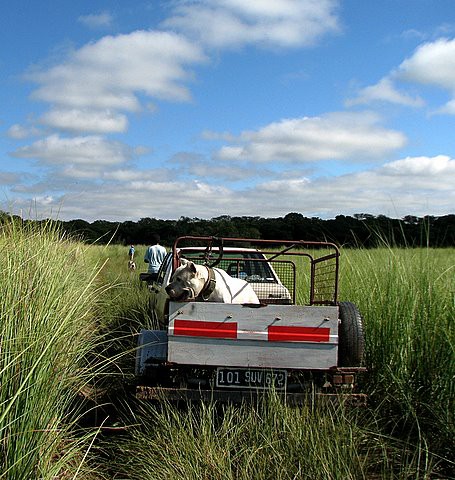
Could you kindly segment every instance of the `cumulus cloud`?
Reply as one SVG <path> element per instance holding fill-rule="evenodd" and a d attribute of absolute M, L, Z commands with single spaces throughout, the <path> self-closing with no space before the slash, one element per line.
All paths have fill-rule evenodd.
<path fill-rule="evenodd" d="M 33 98 L 66 107 L 87 108 L 108 108 L 135 111 L 141 107 L 137 94 L 141 93 L 147 96 L 170 100 L 188 100 L 190 96 L 188 89 L 182 83 L 188 81 L 191 76 L 183 66 L 201 62 L 206 58 L 199 48 L 181 36 L 172 33 L 153 31 L 136 31 L 129 34 L 115 36 L 106 36 L 96 42 L 87 44 L 73 53 L 67 61 L 42 72 L 30 74 L 30 78 L 41 85 L 33 93 Z"/>
<path fill-rule="evenodd" d="M 47 112 L 40 118 L 40 122 L 49 127 L 75 133 L 83 132 L 98 133 L 113 133 L 118 132 L 122 133 L 127 130 L 128 122 L 127 117 L 122 114 L 116 113 L 108 109 L 102 110 L 80 109 L 68 109 L 53 109 Z"/>
<path fill-rule="evenodd" d="M 186 152 L 182 152 L 173 156 L 169 163 L 176 165 L 176 174 L 182 176 L 186 176 L 218 182 L 233 182 L 252 181 L 256 178 L 266 178 L 267 176 L 274 175 L 272 171 L 250 164 L 242 164 L 240 163 L 233 165 L 232 162 L 215 161 L 208 159 L 201 155 Z"/>
<path fill-rule="evenodd" d="M 393 176 L 410 176 L 414 177 L 418 176 L 427 178 L 430 177 L 441 177 L 442 175 L 453 176 L 455 175 L 455 161 L 445 155 L 440 155 L 433 157 L 427 157 L 423 156 L 419 157 L 407 157 L 403 159 L 388 163 L 383 167 L 382 171 L 387 174 Z"/>
<path fill-rule="evenodd" d="M 102 176 L 105 180 L 123 183 L 138 181 L 147 181 L 164 182 L 172 180 L 170 179 L 175 179 L 176 175 L 171 169 L 163 168 L 155 168 L 153 169 L 140 170 L 134 169 L 121 169 L 105 171 Z"/>
<path fill-rule="evenodd" d="M 41 133 L 39 129 L 33 126 L 25 126 L 17 124 L 13 124 L 7 131 L 7 136 L 17 140 L 21 140 L 32 136 L 36 136 Z"/>
<path fill-rule="evenodd" d="M 366 87 L 360 90 L 356 97 L 347 101 L 345 105 L 350 106 L 365 104 L 369 104 L 376 101 L 384 102 L 388 102 L 405 106 L 415 107 L 419 107 L 423 106 L 425 102 L 418 96 L 412 96 L 406 93 L 398 91 L 390 78 L 386 77 L 377 82 L 377 84 Z"/>
<path fill-rule="evenodd" d="M 436 113 L 447 114 L 451 115 L 455 115 L 455 98 L 446 103 L 446 104 L 438 109 L 437 109 Z"/>
<path fill-rule="evenodd" d="M 382 214 L 400 217 L 410 213 L 419 216 L 428 215 L 442 215 L 452 213 L 455 200 L 455 192 L 453 188 L 455 181 L 455 160 L 444 155 L 434 157 L 411 157 L 391 162 L 374 169 L 337 176 L 312 179 L 303 177 L 290 180 L 280 179 L 258 185 L 254 191 L 255 200 L 275 211 L 276 215 L 282 215 L 291 211 L 298 211 L 308 216 L 333 217 L 340 213 L 352 214 L 360 210 L 375 214 Z M 278 203 L 270 199 L 281 199 Z"/>
<path fill-rule="evenodd" d="M 11 154 L 13 157 L 22 158 L 30 158 L 37 159 L 46 164 L 65 166 L 67 168 L 71 165 L 104 167 L 112 165 L 117 165 L 123 163 L 132 158 L 132 152 L 130 148 L 119 142 L 110 141 L 98 136 L 91 136 L 67 138 L 54 134 L 36 142 L 28 146 L 21 147 Z"/>
<path fill-rule="evenodd" d="M 444 214 L 452 212 L 455 201 L 455 161 L 448 156 L 402 158 L 367 171 L 321 177 L 313 171 L 319 161 L 349 161 L 377 160 L 406 145 L 407 139 L 403 133 L 383 126 L 380 117 L 369 112 L 337 113 L 279 120 L 254 130 L 246 130 L 238 135 L 226 132 L 203 131 L 202 139 L 225 143 L 211 158 L 196 154 L 176 157 L 161 168 L 137 170 L 132 164 L 133 158 L 148 151 L 108 140 L 102 135 L 127 132 L 129 113 L 153 108 L 158 100 L 185 101 L 192 99 L 189 85 L 193 78 L 191 69 L 208 60 L 203 49 L 237 47 L 248 45 L 282 48 L 305 47 L 315 42 L 323 35 L 339 31 L 336 0 L 199 0 L 177 1 L 171 3 L 171 17 L 161 25 L 174 31 L 140 31 L 102 38 L 73 51 L 59 64 L 30 73 L 27 77 L 37 84 L 32 98 L 49 103 L 50 109 L 39 118 L 42 126 L 76 135 L 70 138 L 55 134 L 17 149 L 12 157 L 35 160 L 46 168 L 39 171 L 40 179 L 33 184 L 22 174 L 0 176 L 0 183 L 17 180 L 16 192 L 22 192 L 18 205 L 27 208 L 33 200 L 43 208 L 43 216 L 59 211 L 59 218 L 131 220 L 143 217 L 176 218 L 184 216 L 208 218 L 222 214 L 239 215 L 257 215 L 260 204 L 262 216 L 277 216 L 298 210 L 305 215 L 326 217 L 363 211 L 379 214 Z M 423 105 L 422 98 L 408 94 L 398 82 L 403 81 L 434 86 L 455 92 L 454 41 L 439 40 L 421 46 L 405 61 L 376 84 L 362 89 L 350 105 L 368 104 L 374 100 L 415 107 Z M 86 15 L 78 20 L 91 27 L 107 26 L 112 19 Z M 32 128 L 14 125 L 7 132 L 11 138 L 22 139 L 34 133 Z M 455 99 L 442 108 L 455 114 Z"/>
<path fill-rule="evenodd" d="M 380 101 L 414 107 L 422 107 L 425 103 L 422 98 L 398 90 L 395 85 L 396 81 L 433 86 L 446 90 L 454 97 L 436 111 L 440 113 L 455 114 L 455 39 L 442 38 L 435 41 L 424 43 L 417 48 L 411 56 L 404 61 L 376 84 L 361 89 L 356 97 L 349 100 L 345 103 L 349 106 L 361 104 L 368 104 L 374 101 Z"/>
<path fill-rule="evenodd" d="M 180 2 L 170 17 L 163 23 L 163 27 L 176 29 L 210 47 L 225 48 L 241 46 L 247 44 L 254 44 L 276 47 L 295 47 L 311 45 L 324 34 L 340 31 L 336 12 L 339 2 L 335 0 L 283 0 L 279 2 L 272 0 L 197 0 L 190 2 Z"/>
<path fill-rule="evenodd" d="M 54 202 L 54 197 L 49 195 L 45 195 L 47 196 L 38 196 L 34 198 L 34 203 L 38 205 L 35 206 L 47 207 L 52 206 Z"/>
<path fill-rule="evenodd" d="M 178 181 L 171 179 L 159 181 L 151 176 L 140 179 L 124 177 L 125 182 L 105 183 L 102 189 L 95 185 L 84 185 L 83 196 L 74 191 L 53 198 L 47 206 L 51 210 L 60 212 L 60 217 L 65 219 L 84 218 L 90 221 L 102 218 L 109 220 L 136 220 L 147 216 L 174 219 L 183 216 L 209 218 L 222 214 L 237 215 L 258 215 L 257 205 L 261 205 L 261 215 L 265 217 L 281 216 L 293 211 L 300 211 L 303 215 L 330 218 L 340 214 L 353 214 L 360 211 L 401 217 L 408 214 L 420 216 L 427 215 L 443 215 L 452 213 L 455 202 L 455 160 L 447 156 L 442 155 L 434 157 L 409 157 L 391 162 L 370 170 L 329 177 L 310 178 L 306 176 L 281 177 L 239 189 L 230 188 L 225 185 L 214 185 L 201 181 Z M 22 208 L 28 207 L 24 200 Z M 44 216 L 50 212 L 42 210 Z M 152 203 L 150 199 L 160 199 Z"/>
<path fill-rule="evenodd" d="M 156 108 L 154 100 L 187 101 L 192 98 L 188 85 L 193 77 L 190 67 L 208 61 L 202 47 L 210 46 L 227 47 L 233 45 L 256 44 L 277 47 L 293 47 L 310 45 L 325 33 L 338 31 L 337 7 L 339 0 L 284 0 L 280 2 L 259 0 L 244 1 L 234 0 L 198 0 L 191 2 L 176 2 L 170 17 L 161 25 L 173 31 L 145 30 L 113 36 L 106 36 L 69 53 L 65 60 L 51 67 L 32 71 L 25 77 L 38 85 L 32 93 L 31 98 L 51 104 L 51 110 L 41 116 L 41 122 L 49 127 L 76 133 L 121 133 L 127 130 L 127 119 L 123 112 L 137 112 L 143 109 Z M 92 28 L 111 26 L 113 18 L 109 12 L 79 16 L 78 21 Z M 10 135 L 25 135 L 16 129 L 11 131 Z"/>
<path fill-rule="evenodd" d="M 442 38 L 432 42 L 425 43 L 417 48 L 411 57 L 403 61 L 396 71 L 396 75 L 399 79 L 411 82 L 438 87 L 447 90 L 454 98 L 455 96 L 455 39 Z M 445 113 L 454 114 L 455 110 L 454 106 L 455 98 L 451 99 L 447 104 L 439 109 L 439 113 Z"/>
<path fill-rule="evenodd" d="M 379 157 L 395 149 L 403 147 L 406 142 L 405 136 L 400 132 L 383 128 L 379 125 L 380 117 L 371 113 L 343 113 L 339 112 L 319 117 L 308 117 L 292 119 L 287 119 L 269 124 L 257 131 L 245 131 L 237 139 L 236 145 L 223 146 L 217 153 L 217 157 L 226 160 L 249 160 L 255 162 L 270 162 L 277 161 L 310 162 L 322 160 L 359 159 Z"/>
<path fill-rule="evenodd" d="M 450 40 L 446 39 L 439 39 L 438 41 L 426 43 L 418 47 L 412 56 L 402 62 L 398 69 L 397 74 L 401 79 L 418 83 L 437 86 L 455 92 L 455 39 Z"/>
<path fill-rule="evenodd" d="M 8 185 L 12 184 L 19 183 L 20 180 L 22 176 L 14 172 L 10 172 L 2 171 L 0 173 L 0 185 Z"/>

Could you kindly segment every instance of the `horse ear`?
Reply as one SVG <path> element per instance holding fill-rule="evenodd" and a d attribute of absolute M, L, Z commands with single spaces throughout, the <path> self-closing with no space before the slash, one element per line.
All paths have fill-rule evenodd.
<path fill-rule="evenodd" d="M 185 258 L 181 258 L 180 261 L 180 265 L 183 266 L 187 265 L 188 262 L 189 264 L 189 261 Z"/>
<path fill-rule="evenodd" d="M 194 273 L 198 272 L 197 271 L 196 266 L 193 262 L 189 261 L 188 264 L 189 267 L 191 272 Z"/>

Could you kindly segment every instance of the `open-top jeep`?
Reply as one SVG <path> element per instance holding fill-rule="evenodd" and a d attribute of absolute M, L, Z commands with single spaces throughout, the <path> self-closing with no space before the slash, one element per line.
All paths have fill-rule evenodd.
<path fill-rule="evenodd" d="M 357 375 L 363 371 L 364 338 L 361 314 L 352 302 L 338 302 L 339 249 L 330 242 L 318 242 L 209 237 L 179 237 L 163 262 L 156 281 L 149 283 L 151 309 L 157 325 L 155 330 L 142 330 L 139 335 L 136 365 L 138 396 L 153 398 L 164 394 L 169 398 L 210 398 L 234 400 L 253 397 L 267 389 L 273 388 L 291 401 L 299 402 L 311 398 L 347 399 L 362 404 L 366 397 L 357 391 Z M 222 269 L 234 278 L 242 278 L 252 286 L 260 303 L 248 305 L 207 302 L 203 297 L 179 302 L 170 300 L 166 288 L 182 257 L 211 268 Z M 147 280 L 147 274 L 141 274 L 142 280 Z"/>

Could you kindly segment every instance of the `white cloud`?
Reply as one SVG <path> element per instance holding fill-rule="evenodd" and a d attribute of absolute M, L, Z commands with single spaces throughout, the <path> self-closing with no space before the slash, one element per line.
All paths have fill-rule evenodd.
<path fill-rule="evenodd" d="M 27 207 L 33 200 L 31 191 L 41 196 L 35 198 L 41 206 L 59 212 L 62 218 L 129 220 L 149 216 L 176 218 L 183 216 L 208 218 L 222 214 L 239 215 L 258 215 L 274 217 L 298 210 L 305 215 L 327 217 L 364 211 L 379 214 L 443 214 L 452 212 L 455 201 L 454 160 L 444 155 L 432 157 L 408 157 L 362 172 L 321 177 L 310 174 L 318 161 L 332 160 L 353 162 L 381 158 L 404 146 L 407 140 L 403 133 L 383 126 L 380 117 L 368 112 L 346 113 L 339 112 L 320 116 L 283 119 L 237 135 L 227 132 L 203 131 L 203 139 L 226 143 L 209 162 L 205 157 L 195 155 L 191 161 L 168 163 L 160 169 L 134 170 L 131 159 L 148 151 L 108 140 L 100 135 L 67 137 L 53 135 L 16 150 L 12 157 L 36 160 L 47 168 L 40 170 L 38 181 L 22 176 L 0 176 L 0 181 L 17 180 L 16 192 L 24 196 L 17 200 Z M 174 28 L 174 33 L 161 31 L 138 31 L 122 35 L 104 37 L 70 53 L 63 62 L 28 75 L 38 85 L 32 96 L 51 105 L 40 118 L 42 125 L 72 133 L 82 132 L 94 134 L 125 133 L 128 126 L 127 113 L 162 108 L 158 100 L 185 101 L 192 99 L 189 85 L 193 78 L 191 68 L 207 60 L 201 46 L 226 48 L 250 45 L 277 48 L 304 47 L 315 43 L 322 35 L 339 31 L 336 0 L 176 0 L 172 16 L 164 25 Z M 420 46 L 410 58 L 376 84 L 363 89 L 351 105 L 380 100 L 408 106 L 421 106 L 422 100 L 405 92 L 397 82 L 405 80 L 455 91 L 454 41 L 441 40 Z M 37 129 L 14 125 L 8 131 L 9 136 L 19 139 L 38 133 Z M 86 15 L 80 22 L 106 27 L 112 19 Z M 455 99 L 443 108 L 455 114 Z M 235 189 L 227 182 L 238 182 Z M 195 175 L 199 181 L 187 180 Z"/>
<path fill-rule="evenodd" d="M 128 122 L 126 115 L 116 113 L 110 110 L 101 110 L 79 109 L 53 109 L 47 112 L 40 118 L 40 122 L 50 127 L 71 132 L 110 133 L 119 132 L 123 133 L 127 130 Z"/>
<path fill-rule="evenodd" d="M 32 136 L 36 136 L 41 133 L 39 129 L 33 126 L 29 127 L 23 126 L 18 124 L 14 124 L 8 129 L 7 133 L 8 137 L 18 140 L 24 139 Z"/>
<path fill-rule="evenodd" d="M 412 96 L 397 89 L 394 83 L 398 81 L 432 86 L 446 90 L 455 97 L 455 39 L 441 38 L 433 42 L 424 43 L 417 48 L 411 56 L 403 61 L 397 68 L 393 70 L 376 84 L 361 89 L 355 98 L 350 99 L 346 102 L 347 106 L 362 104 L 368 104 L 374 101 L 380 101 L 414 107 L 421 107 L 426 103 L 418 96 Z M 437 109 L 437 113 L 455 114 L 455 98 L 451 98 L 444 106 Z"/>
<path fill-rule="evenodd" d="M 78 181 L 85 181 L 98 180 L 102 175 L 103 170 L 101 165 L 97 164 L 93 165 L 85 164 L 77 164 L 71 164 L 64 166 L 58 170 L 55 175 L 63 178 L 72 179 Z"/>
<path fill-rule="evenodd" d="M 334 113 L 319 117 L 308 117 L 293 119 L 287 119 L 270 124 L 257 131 L 245 131 L 237 139 L 236 145 L 229 145 L 222 148 L 217 152 L 217 157 L 226 160 L 249 160 L 255 162 L 272 162 L 276 161 L 311 162 L 322 160 L 359 159 L 379 157 L 390 151 L 403 147 L 406 142 L 406 138 L 402 133 L 392 130 L 387 130 L 379 125 L 379 117 L 370 113 Z"/>
<path fill-rule="evenodd" d="M 93 136 L 66 138 L 61 137 L 58 135 L 51 135 L 28 146 L 22 147 L 16 150 L 12 155 L 19 158 L 35 158 L 46 164 L 65 166 L 67 168 L 71 165 L 75 165 L 91 167 L 96 167 L 122 164 L 130 159 L 132 155 L 131 149 L 125 145 L 119 142 L 108 141 L 98 136 Z"/>
<path fill-rule="evenodd" d="M 34 203 L 35 203 L 42 207 L 48 207 L 53 205 L 55 199 L 51 196 L 38 196 L 33 199 Z"/>
<path fill-rule="evenodd" d="M 245 44 L 257 44 L 261 46 L 282 47 L 294 47 L 311 45 L 324 34 L 337 32 L 339 28 L 336 12 L 338 5 L 337 0 L 263 0 L 197 0 L 189 3 L 183 1 L 176 7 L 172 16 L 164 22 L 163 26 L 181 31 L 210 47 L 224 47 L 241 46 Z"/>
<path fill-rule="evenodd" d="M 450 40 L 446 39 L 440 39 L 434 42 L 426 43 L 418 47 L 412 56 L 402 62 L 397 71 L 397 76 L 404 80 L 424 84 L 437 86 L 455 93 L 455 39 Z"/>
<path fill-rule="evenodd" d="M 227 182 L 239 182 L 247 180 L 250 181 L 255 178 L 264 178 L 273 174 L 262 167 L 239 164 L 233 165 L 232 162 L 208 161 L 203 156 L 186 153 L 179 153 L 172 158 L 171 163 L 176 165 L 179 175 L 189 175 L 196 178 L 210 180 L 218 182 L 226 181 Z"/>
<path fill-rule="evenodd" d="M 78 17 L 78 21 L 88 27 L 94 29 L 109 27 L 113 24 L 113 16 L 108 12 L 102 12 L 98 14 L 93 14 L 83 15 Z"/>
<path fill-rule="evenodd" d="M 261 206 L 260 215 L 264 217 L 281 216 L 293 211 L 298 211 L 304 215 L 331 218 L 339 214 L 351 215 L 360 211 L 378 215 L 382 214 L 394 217 L 402 217 L 406 215 L 444 215 L 452 213 L 455 202 L 455 160 L 445 154 L 432 157 L 409 157 L 387 163 L 374 169 L 342 175 L 310 179 L 295 172 L 291 177 L 285 171 L 280 177 L 240 189 L 234 189 L 220 183 L 212 184 L 199 180 L 178 181 L 164 170 L 144 171 L 141 176 L 125 169 L 115 170 L 106 176 L 116 182 L 104 182 L 102 186 L 85 181 L 83 168 L 79 177 L 73 176 L 81 182 L 71 188 L 67 186 L 65 195 L 52 197 L 42 181 L 36 192 L 41 191 L 42 215 L 48 217 L 51 211 L 59 211 L 59 218 L 65 219 L 84 218 L 91 221 L 101 218 L 114 221 L 135 220 L 145 217 L 176 219 L 182 216 L 210 218 L 224 214 L 239 216 L 258 214 L 257 205 Z M 16 206 L 24 209 L 35 200 L 29 199 L 15 202 Z M 61 179 L 57 178 L 57 186 L 53 177 L 48 180 L 54 191 L 58 193 Z M 42 203 L 42 198 L 53 199 Z"/>
<path fill-rule="evenodd" d="M 383 167 L 382 171 L 389 175 L 401 175 L 417 177 L 418 176 L 426 178 L 431 177 L 436 177 L 440 178 L 444 175 L 453 176 L 455 175 L 455 161 L 445 155 L 439 155 L 434 157 L 410 157 L 392 162 L 388 163 Z"/>
<path fill-rule="evenodd" d="M 103 37 L 99 41 L 87 44 L 71 54 L 65 62 L 43 71 L 31 73 L 27 77 L 40 85 L 32 94 L 32 98 L 51 103 L 60 109 L 99 110 L 103 111 L 110 110 L 138 111 L 142 108 L 138 95 L 176 101 L 186 101 L 191 97 L 185 83 L 191 80 L 191 75 L 184 67 L 205 61 L 205 56 L 199 48 L 183 37 L 172 33 L 153 31 L 136 31 L 129 34 Z"/>
<path fill-rule="evenodd" d="M 455 39 L 450 39 L 443 38 L 432 42 L 426 43 L 418 47 L 411 57 L 403 61 L 394 74 L 398 79 L 421 84 L 433 86 L 447 90 L 453 96 L 455 96 Z M 438 110 L 439 113 L 444 113 L 455 114 L 454 104 L 455 100 L 453 97 L 447 104 Z"/>
<path fill-rule="evenodd" d="M 301 178 L 287 179 L 273 180 L 268 182 L 262 183 L 260 187 L 263 192 L 267 194 L 273 193 L 280 194 L 285 191 L 287 195 L 290 193 L 297 194 L 301 194 L 304 188 L 311 183 L 309 179 L 305 177 Z"/>
<path fill-rule="evenodd" d="M 437 109 L 435 113 L 447 114 L 451 115 L 455 115 L 455 98 L 446 103 L 444 106 L 438 109 Z"/>
<path fill-rule="evenodd" d="M 125 183 L 146 181 L 163 182 L 168 181 L 174 178 L 175 180 L 175 175 L 172 170 L 164 168 L 158 168 L 154 169 L 141 170 L 129 169 L 121 169 L 104 171 L 102 175 L 102 179 Z"/>
<path fill-rule="evenodd" d="M 397 217 L 412 215 L 443 215 L 452 213 L 455 202 L 455 160 L 443 155 L 435 157 L 411 157 L 388 163 L 375 169 L 342 175 L 312 179 L 307 177 L 279 178 L 242 189 L 234 189 L 221 185 L 213 185 L 200 181 L 182 181 L 168 180 L 158 181 L 152 177 L 135 180 L 125 178 L 124 182 L 104 183 L 102 188 L 97 185 L 83 184 L 75 191 L 54 198 L 47 211 L 41 210 L 43 216 L 49 215 L 49 210 L 58 211 L 63 219 L 84 218 L 91 221 L 101 218 L 114 221 L 135 220 L 145 217 L 176 219 L 182 216 L 210 218 L 224 214 L 239 216 L 246 215 L 258 215 L 258 205 L 262 206 L 259 214 L 264 217 L 281 216 L 296 210 L 304 215 L 331 218 L 339 214 L 351 215 L 360 211 Z M 33 200 L 29 199 L 16 205 L 25 208 Z"/>
<path fill-rule="evenodd" d="M 452 213 L 455 202 L 455 160 L 444 155 L 431 158 L 424 157 L 408 158 L 388 163 L 375 169 L 338 176 L 319 178 L 312 180 L 305 178 L 296 178 L 288 181 L 283 179 L 264 183 L 256 187 L 254 194 L 254 201 L 265 206 L 263 210 L 272 211 L 277 215 L 282 215 L 291 211 L 297 211 L 309 216 L 333 217 L 339 214 L 352 214 L 360 211 L 401 217 L 407 214 L 413 214 L 419 216 L 428 215 L 443 215 Z"/>
<path fill-rule="evenodd" d="M 19 183 L 20 179 L 20 175 L 16 173 L 11 172 L 1 171 L 0 174 L 0 185 L 8 185 L 12 184 Z"/>
<path fill-rule="evenodd" d="M 413 97 L 406 93 L 398 91 L 390 78 L 385 77 L 376 84 L 361 89 L 356 97 L 347 101 L 345 105 L 349 106 L 367 104 L 376 101 L 388 102 L 411 107 L 420 107 L 424 105 L 424 101 L 419 97 Z"/>

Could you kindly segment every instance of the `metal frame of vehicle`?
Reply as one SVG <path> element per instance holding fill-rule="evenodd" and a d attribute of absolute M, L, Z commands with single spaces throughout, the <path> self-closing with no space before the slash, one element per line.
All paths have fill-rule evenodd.
<path fill-rule="evenodd" d="M 266 262 L 273 264 L 284 261 L 279 257 L 285 257 L 305 256 L 310 262 L 311 275 L 310 294 L 310 305 L 336 305 L 338 294 L 339 261 L 340 253 L 338 247 L 330 242 L 321 242 L 307 241 L 256 239 L 217 237 L 182 236 L 176 239 L 172 248 L 173 258 L 173 271 L 179 266 L 179 251 L 187 242 L 198 243 L 202 242 L 206 243 L 204 262 L 214 267 L 222 260 L 225 246 L 230 245 L 232 251 L 236 249 L 231 246 L 236 244 L 240 250 L 245 245 L 253 246 L 257 248 L 267 257 Z M 325 249 L 329 253 L 317 254 Z M 292 299 L 295 304 L 295 292 Z M 213 259 L 213 252 L 217 254 Z"/>

